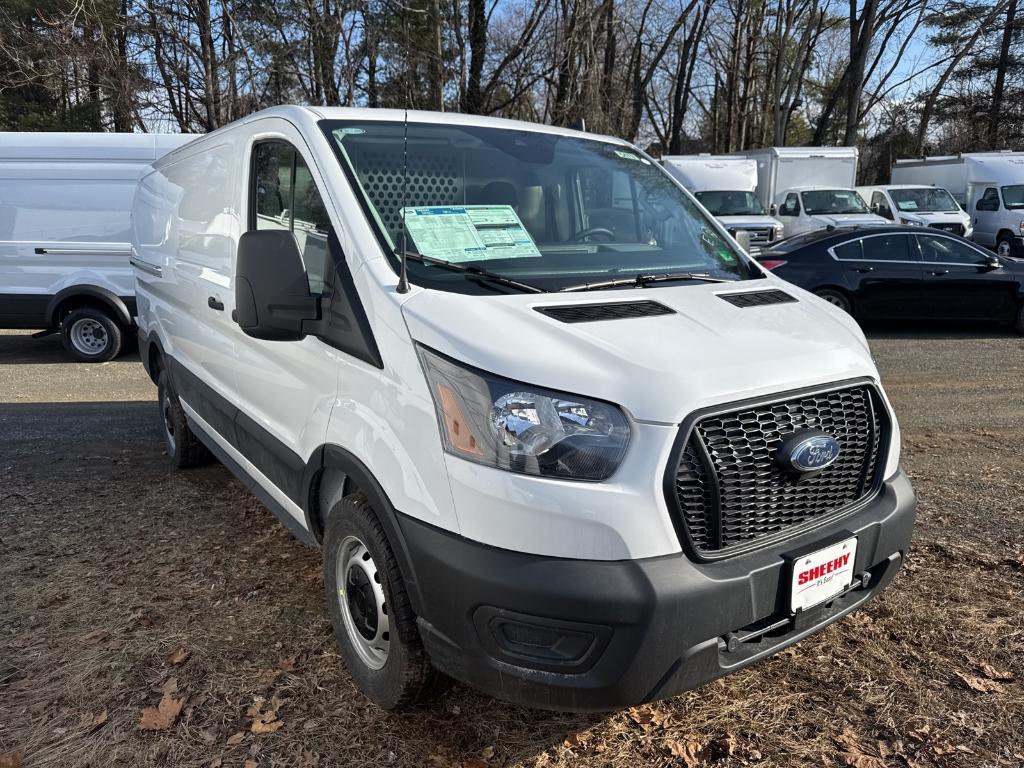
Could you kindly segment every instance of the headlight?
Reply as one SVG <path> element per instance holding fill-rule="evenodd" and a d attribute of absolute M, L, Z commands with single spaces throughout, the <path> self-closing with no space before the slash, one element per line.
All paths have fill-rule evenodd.
<path fill-rule="evenodd" d="M 901 217 L 900 220 L 902 224 L 914 226 L 923 226 L 922 222 L 909 219 Z"/>
<path fill-rule="evenodd" d="M 488 466 L 530 475 L 576 480 L 601 481 L 611 476 L 624 457 L 630 434 L 628 423 L 621 409 L 606 403 L 526 385 L 469 368 L 419 346 L 418 353 L 433 397 L 445 449 L 450 454 Z"/>

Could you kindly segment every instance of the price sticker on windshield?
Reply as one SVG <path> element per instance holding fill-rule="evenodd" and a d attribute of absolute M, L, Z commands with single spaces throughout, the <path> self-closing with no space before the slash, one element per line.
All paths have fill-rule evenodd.
<path fill-rule="evenodd" d="M 409 235 L 420 254 L 455 263 L 542 256 L 511 205 L 469 205 L 464 206 L 437 206 L 404 208 L 401 212 Z"/>

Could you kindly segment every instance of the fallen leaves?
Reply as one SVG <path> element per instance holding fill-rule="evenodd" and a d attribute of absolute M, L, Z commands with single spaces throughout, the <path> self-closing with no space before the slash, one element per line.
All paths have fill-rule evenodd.
<path fill-rule="evenodd" d="M 854 768 L 887 768 L 887 762 L 878 754 L 871 754 L 861 743 L 855 731 L 850 728 L 845 728 L 841 734 L 833 740 L 840 749 L 840 757 L 844 760 L 845 764 Z"/>
<path fill-rule="evenodd" d="M 10 753 L 0 754 L 0 768 L 22 768 L 22 754 L 19 752 L 15 753 Z"/>
<path fill-rule="evenodd" d="M 1002 684 L 996 680 L 963 673 L 957 672 L 956 677 L 964 686 L 972 690 L 983 693 L 1003 693 L 1005 690 Z"/>
<path fill-rule="evenodd" d="M 186 663 L 191 656 L 191 652 L 184 646 L 180 646 L 170 654 L 167 656 L 167 662 L 173 666 L 180 666 Z"/>
<path fill-rule="evenodd" d="M 243 741 L 244 737 L 244 732 L 238 732 L 230 736 L 226 741 L 227 745 L 231 746 L 235 746 L 239 744 Z"/>
<path fill-rule="evenodd" d="M 80 719 L 80 724 L 87 734 L 93 733 L 106 723 L 108 718 L 107 710 L 105 709 L 100 712 L 95 714 L 91 713 L 84 713 Z"/>
<path fill-rule="evenodd" d="M 282 702 L 275 697 L 270 700 L 265 710 L 263 697 L 256 697 L 255 702 L 247 711 L 247 715 L 252 718 L 251 731 L 256 734 L 267 734 L 275 732 L 285 724 L 278 717 L 278 711 Z"/>
<path fill-rule="evenodd" d="M 704 763 L 707 752 L 706 745 L 695 737 L 688 736 L 682 740 L 668 739 L 663 743 L 670 755 L 680 758 L 683 765 L 687 768 L 695 768 Z"/>
<path fill-rule="evenodd" d="M 180 713 L 185 701 L 184 697 L 177 699 L 172 695 L 177 691 L 177 678 L 170 678 L 163 687 L 163 695 L 157 707 L 148 707 L 144 709 L 137 729 L 141 730 L 160 731 L 166 730 L 172 726 Z"/>
<path fill-rule="evenodd" d="M 82 636 L 81 641 L 88 645 L 94 645 L 110 637 L 110 632 L 101 628 L 97 628 Z"/>
<path fill-rule="evenodd" d="M 985 662 L 978 664 L 978 671 L 988 679 L 999 682 L 1011 682 L 1015 680 L 1014 674 L 1010 672 L 1000 670 Z"/>

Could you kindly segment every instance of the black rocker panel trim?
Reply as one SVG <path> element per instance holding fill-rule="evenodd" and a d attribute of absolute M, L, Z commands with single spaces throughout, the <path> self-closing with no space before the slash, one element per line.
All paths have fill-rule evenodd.
<path fill-rule="evenodd" d="M 0 294 L 0 327 L 11 329 L 20 329 L 47 328 L 51 325 L 47 313 L 47 309 L 54 296 L 47 294 Z"/>
<path fill-rule="evenodd" d="M 310 531 L 300 525 L 291 514 L 268 493 L 258 481 L 254 478 L 239 464 L 210 436 L 198 425 L 192 425 L 196 427 L 195 434 L 227 469 L 239 479 L 247 489 L 277 517 L 285 528 L 304 544 L 315 548 L 319 546 Z"/>

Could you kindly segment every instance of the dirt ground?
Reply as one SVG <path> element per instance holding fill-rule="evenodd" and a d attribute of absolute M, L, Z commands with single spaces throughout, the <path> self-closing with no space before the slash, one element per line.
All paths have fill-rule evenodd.
<path fill-rule="evenodd" d="M 671 700 L 613 714 L 578 716 L 533 711 L 504 704 L 456 684 L 431 707 L 400 716 L 381 712 L 358 694 L 338 661 L 323 603 L 319 553 L 299 544 L 219 465 L 189 472 L 171 472 L 156 432 L 155 392 L 134 358 L 91 367 L 69 364 L 54 340 L 0 334 L 0 768 L 58 766 L 247 766 L 416 766 L 466 768 L 521 766 L 1014 766 L 1024 765 L 1024 453 L 1020 439 L 1024 417 L 1024 340 L 995 331 L 958 332 L 871 330 L 872 347 L 904 431 L 904 461 L 920 497 L 919 523 L 909 563 L 892 587 L 870 606 L 762 664 Z"/>

